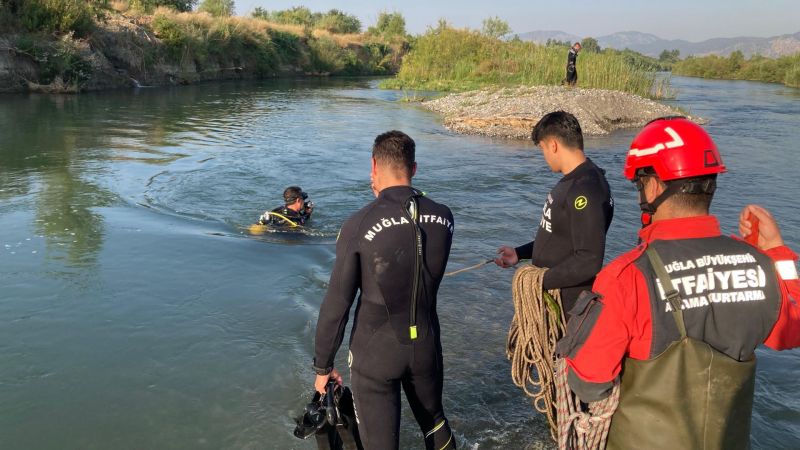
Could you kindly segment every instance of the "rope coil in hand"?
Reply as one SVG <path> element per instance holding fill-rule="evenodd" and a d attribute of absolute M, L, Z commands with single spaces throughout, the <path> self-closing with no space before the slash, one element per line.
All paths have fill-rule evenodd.
<path fill-rule="evenodd" d="M 512 283 L 512 293 L 515 313 L 508 334 L 506 353 L 512 364 L 511 372 L 514 384 L 522 389 L 526 395 L 533 398 L 533 404 L 536 410 L 546 415 L 549 424 L 551 436 L 555 439 L 556 427 L 556 396 L 554 378 L 555 349 L 557 341 L 563 336 L 567 324 L 561 310 L 560 290 L 543 291 L 542 282 L 546 269 L 527 264 L 515 272 Z M 548 308 L 552 313 L 547 313 Z"/>
<path fill-rule="evenodd" d="M 557 440 L 560 450 L 578 450 L 601 449 L 605 447 L 612 416 L 617 407 L 619 399 L 619 382 L 615 381 L 611 395 L 605 399 L 588 404 L 588 410 L 584 410 L 579 399 L 568 386 L 566 360 L 557 357 L 556 344 L 566 331 L 566 318 L 562 311 L 560 290 L 543 291 L 542 282 L 546 269 L 527 264 L 516 271 L 512 283 L 512 293 L 515 313 L 509 330 L 506 353 L 512 364 L 512 379 L 515 385 L 523 389 L 527 396 L 532 397 L 535 409 L 546 415 L 552 439 Z"/>

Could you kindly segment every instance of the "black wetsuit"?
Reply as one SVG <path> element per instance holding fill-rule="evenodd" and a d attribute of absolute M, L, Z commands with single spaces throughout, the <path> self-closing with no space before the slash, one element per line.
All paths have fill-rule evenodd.
<path fill-rule="evenodd" d="M 576 65 L 577 57 L 577 53 L 574 48 L 571 48 L 568 54 L 568 59 L 566 71 L 566 76 L 562 84 L 567 84 L 573 87 L 577 82 L 577 70 Z"/>
<path fill-rule="evenodd" d="M 444 415 L 442 406 L 443 364 L 438 317 L 436 311 L 436 296 L 448 260 L 454 226 L 451 211 L 408 186 L 395 186 L 383 190 L 375 200 L 348 219 L 342 227 L 336 246 L 336 260 L 326 295 L 320 309 L 315 342 L 315 366 L 318 370 L 332 368 L 335 355 L 342 341 L 351 306 L 358 291 L 360 291 L 350 343 L 351 378 L 360 436 L 366 449 L 395 449 L 399 447 L 400 401 L 401 385 L 424 435 L 427 448 L 444 449 L 455 448 L 455 442 Z M 416 223 L 412 218 L 415 207 L 419 212 Z"/>
<path fill-rule="evenodd" d="M 550 192 L 544 206 L 538 230 L 534 241 L 516 248 L 518 259 L 531 259 L 533 265 L 549 268 L 543 279 L 543 288 L 548 289 L 561 288 L 563 310 L 569 311 L 582 290 L 590 290 L 595 277 L 602 267 L 607 232 L 613 217 L 613 201 L 604 171 L 587 158 L 585 162 L 563 177 Z"/>
<path fill-rule="evenodd" d="M 273 214 L 266 213 L 259 218 L 259 223 L 263 225 L 282 226 L 304 226 L 311 216 L 310 212 L 306 211 L 305 209 L 300 212 L 295 211 L 285 206 L 281 206 L 270 211 L 270 212 L 280 214 L 280 216 Z M 286 219 L 279 217 L 283 215 Z M 291 223 L 286 221 L 290 219 Z"/>

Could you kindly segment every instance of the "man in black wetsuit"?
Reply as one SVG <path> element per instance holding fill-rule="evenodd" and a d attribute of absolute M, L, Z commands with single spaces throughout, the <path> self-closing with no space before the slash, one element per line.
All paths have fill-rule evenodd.
<path fill-rule="evenodd" d="M 566 68 L 566 78 L 562 81 L 562 85 L 576 86 L 577 80 L 577 70 L 576 66 L 577 58 L 578 54 L 582 47 L 580 43 L 576 42 L 570 49 L 568 56 L 568 60 Z"/>
<path fill-rule="evenodd" d="M 284 226 L 294 227 L 299 226 L 304 226 L 310 218 L 313 211 L 313 203 L 305 200 L 309 197 L 299 186 L 291 186 L 286 188 L 283 194 L 285 205 L 264 213 L 259 219 L 258 223 L 263 225 Z"/>
<path fill-rule="evenodd" d="M 401 385 L 422 432 L 427 449 L 455 449 L 455 441 L 443 411 L 442 401 L 443 379 L 443 362 L 439 325 L 436 309 L 436 296 L 448 260 L 454 227 L 452 214 L 448 207 L 435 202 L 409 185 L 416 170 L 414 141 L 402 132 L 391 131 L 377 136 L 372 149 L 372 188 L 377 198 L 348 219 L 342 227 L 336 246 L 336 258 L 328 289 L 320 309 L 316 332 L 314 367 L 317 374 L 315 385 L 316 391 L 323 392 L 329 379 L 342 380 L 334 365 L 334 357 L 342 341 L 351 305 L 360 290 L 350 342 L 349 362 L 356 415 L 361 439 L 366 450 L 399 449 L 400 401 Z"/>
<path fill-rule="evenodd" d="M 543 278 L 543 289 L 561 289 L 563 311 L 570 311 L 581 290 L 590 290 L 595 277 L 602 267 L 606 234 L 613 217 L 613 201 L 604 171 L 584 155 L 582 132 L 578 121 L 572 114 L 561 111 L 546 114 L 535 126 L 532 133 L 532 141 L 543 150 L 544 157 L 553 172 L 559 172 L 564 175 L 547 196 L 535 240 L 516 248 L 502 246 L 494 263 L 503 268 L 514 266 L 521 259 L 531 259 L 534 265 L 548 269 Z"/>

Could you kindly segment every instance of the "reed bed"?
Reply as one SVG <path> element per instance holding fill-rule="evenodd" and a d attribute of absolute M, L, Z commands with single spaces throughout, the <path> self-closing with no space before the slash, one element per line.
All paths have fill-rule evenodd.
<path fill-rule="evenodd" d="M 383 82 L 383 87 L 391 88 L 445 91 L 464 91 L 490 86 L 540 85 L 558 85 L 565 76 L 567 49 L 560 46 L 544 46 L 518 40 L 504 41 L 467 29 L 457 29 L 441 25 L 419 37 L 405 57 L 396 78 Z M 625 91 L 645 97 L 654 97 L 667 90 L 663 86 L 657 90 L 655 73 L 629 64 L 620 54 L 582 52 L 578 59 L 578 86 L 585 88 L 595 88 Z"/>

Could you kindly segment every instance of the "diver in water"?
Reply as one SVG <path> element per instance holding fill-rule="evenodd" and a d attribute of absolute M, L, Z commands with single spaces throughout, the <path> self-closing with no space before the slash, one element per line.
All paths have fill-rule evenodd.
<path fill-rule="evenodd" d="M 314 206 L 313 202 L 307 200 L 309 195 L 297 186 L 290 186 L 284 190 L 283 194 L 285 205 L 266 212 L 259 218 L 258 223 L 262 225 L 281 226 L 287 226 L 291 227 L 304 226 L 310 219 L 313 212 Z"/>

